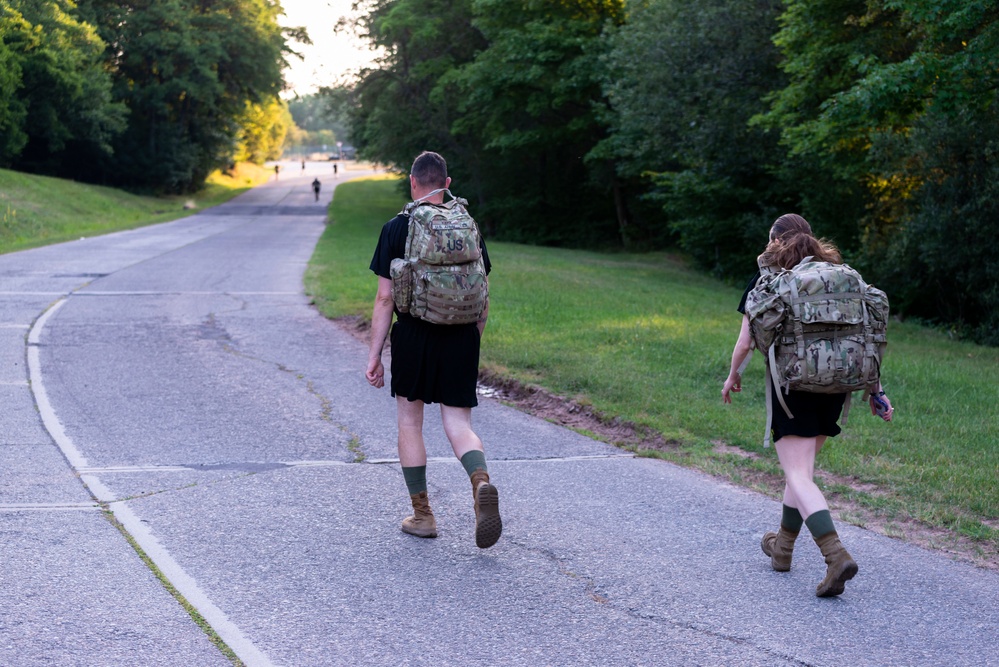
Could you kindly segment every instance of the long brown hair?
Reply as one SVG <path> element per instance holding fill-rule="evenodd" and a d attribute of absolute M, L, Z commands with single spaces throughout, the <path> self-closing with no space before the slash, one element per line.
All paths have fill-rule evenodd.
<path fill-rule="evenodd" d="M 835 263 L 842 263 L 841 253 L 832 242 L 815 237 L 808 222 L 802 216 L 795 214 L 784 214 L 773 223 L 770 232 L 770 240 L 764 252 L 759 256 L 758 261 L 761 266 L 774 266 L 787 269 L 797 265 L 804 257 L 812 256 L 814 260 Z"/>

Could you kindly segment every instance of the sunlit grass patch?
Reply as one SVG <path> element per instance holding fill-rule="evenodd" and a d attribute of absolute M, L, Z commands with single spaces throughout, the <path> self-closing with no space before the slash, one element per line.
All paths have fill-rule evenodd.
<path fill-rule="evenodd" d="M 8 252 L 117 231 L 180 218 L 204 208 L 224 202 L 268 178 L 269 172 L 255 165 L 238 165 L 230 174 L 216 172 L 210 176 L 204 189 L 192 195 L 163 197 L 143 196 L 112 188 L 0 169 L 0 253 Z"/>

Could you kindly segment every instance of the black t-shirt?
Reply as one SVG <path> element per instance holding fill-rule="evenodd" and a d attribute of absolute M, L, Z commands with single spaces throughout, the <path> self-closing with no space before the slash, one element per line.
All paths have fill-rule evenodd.
<path fill-rule="evenodd" d="M 745 314 L 745 308 L 748 295 L 755 286 L 761 276 L 760 271 L 757 271 L 747 286 L 743 294 L 737 309 L 739 313 Z"/>
<path fill-rule="evenodd" d="M 396 322 L 391 329 L 391 391 L 394 396 L 457 407 L 473 407 L 477 405 L 476 386 L 478 370 L 480 337 L 476 323 L 457 325 L 437 325 L 396 311 Z M 391 279 L 390 267 L 392 260 L 404 257 L 410 217 L 400 214 L 384 225 L 370 265 L 371 270 L 380 277 Z M 483 240 L 481 244 L 486 273 L 492 269 Z"/>

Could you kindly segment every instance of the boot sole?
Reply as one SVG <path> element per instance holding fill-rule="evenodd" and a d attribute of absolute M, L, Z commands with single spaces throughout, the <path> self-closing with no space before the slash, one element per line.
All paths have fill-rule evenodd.
<path fill-rule="evenodd" d="M 402 532 L 411 535 L 418 537 L 425 538 L 435 538 L 439 535 L 436 531 L 428 532 L 417 532 L 409 530 L 402 528 Z"/>
<path fill-rule="evenodd" d="M 476 498 L 477 519 L 476 524 L 476 545 L 480 548 L 488 548 L 494 545 L 500 537 L 502 532 L 502 523 L 499 511 L 498 491 L 495 486 L 488 483 L 483 483 L 478 488 Z"/>
<path fill-rule="evenodd" d="M 817 589 L 816 597 L 832 597 L 840 595 L 845 592 L 845 582 L 850 580 L 855 577 L 859 570 L 858 564 L 851 560 L 844 564 L 841 570 L 832 582 L 823 590 L 821 583 Z"/>

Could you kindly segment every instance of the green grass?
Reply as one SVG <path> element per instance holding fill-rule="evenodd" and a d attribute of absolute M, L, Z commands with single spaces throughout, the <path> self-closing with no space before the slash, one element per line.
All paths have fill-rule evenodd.
<path fill-rule="evenodd" d="M 196 212 L 200 209 L 226 201 L 249 188 L 264 181 L 272 172 L 250 165 L 239 165 L 232 176 L 214 173 L 200 192 L 189 196 L 161 197 L 142 196 L 115 189 L 0 169 L 0 253 L 4 253 L 176 219 Z M 194 209 L 185 210 L 184 203 L 194 203 Z"/>
<path fill-rule="evenodd" d="M 491 310 L 482 353 L 483 366 L 506 377 L 533 384 L 593 407 L 598 412 L 653 429 L 679 445 L 657 455 L 754 487 L 760 476 L 780 473 L 773 450 L 762 450 L 765 415 L 762 358 L 755 357 L 733 405 L 722 405 L 720 391 L 740 322 L 735 307 L 742 292 L 688 268 L 681 258 L 667 254 L 609 254 L 491 242 L 489 248 L 494 270 L 490 278 Z M 883 381 L 897 410 L 891 425 L 873 417 L 857 394 L 844 433 L 831 441 L 820 456 L 819 469 L 839 478 L 825 489 L 885 525 L 915 521 L 973 540 L 981 552 L 996 554 L 999 539 L 999 350 L 953 341 L 934 330 L 893 321 Z M 317 248 L 306 277 L 306 289 L 326 316 L 369 316 L 376 282 L 368 267 L 381 226 L 405 203 L 393 181 L 356 181 L 338 188 L 331 209 L 331 223 Z M 727 444 L 756 455 L 747 457 L 718 445 Z"/>

